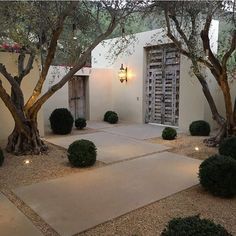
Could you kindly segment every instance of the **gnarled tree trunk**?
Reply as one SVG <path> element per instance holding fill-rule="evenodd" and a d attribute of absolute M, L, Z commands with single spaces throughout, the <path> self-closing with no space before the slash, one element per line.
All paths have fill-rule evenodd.
<path fill-rule="evenodd" d="M 13 131 L 8 138 L 8 141 L 6 149 L 7 151 L 15 154 L 16 155 L 35 154 L 39 154 L 44 152 L 47 151 L 47 147 L 41 139 L 39 133 L 37 126 L 37 122 L 32 120 L 26 120 L 22 121 L 23 126 L 19 129 L 16 125 Z"/>

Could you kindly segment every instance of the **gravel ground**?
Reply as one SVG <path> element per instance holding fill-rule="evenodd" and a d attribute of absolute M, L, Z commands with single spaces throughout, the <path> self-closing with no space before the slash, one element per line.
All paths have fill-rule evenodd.
<path fill-rule="evenodd" d="M 5 157 L 5 160 L 2 167 L 0 169 L 0 188 L 6 188 L 11 189 L 20 186 L 26 185 L 60 177 L 70 174 L 88 170 L 88 168 L 83 169 L 79 168 L 71 168 L 67 158 L 67 153 L 65 149 L 51 144 L 47 142 L 49 149 L 48 154 L 44 154 L 39 156 L 34 155 L 16 156 L 12 155 L 8 153 L 4 153 Z M 105 165 L 101 162 L 97 160 L 95 166 L 89 168 L 96 168 Z M 31 163 L 25 164 L 26 159 Z M 4 147 L 3 143 L 1 146 Z"/>
<path fill-rule="evenodd" d="M 223 199 L 214 197 L 207 193 L 199 186 L 196 186 L 187 190 L 175 194 L 171 196 L 134 211 L 112 220 L 97 226 L 85 232 L 78 234 L 85 236 L 115 235 L 124 236 L 153 236 L 159 235 L 169 220 L 174 217 L 187 216 L 199 214 L 203 217 L 209 218 L 222 225 L 235 236 L 236 234 L 236 199 Z M 44 235 L 51 236 L 58 234 L 34 212 L 11 192 L 11 189 L 19 186 L 26 185 L 46 180 L 60 177 L 81 171 L 86 171 L 86 169 L 71 168 L 68 162 L 65 149 L 49 144 L 49 153 L 39 156 L 27 155 L 29 156 L 18 157 L 5 153 L 6 158 L 3 166 L 0 170 L 0 190 L 39 228 Z M 204 159 L 213 154 L 217 153 L 217 149 L 206 147 L 202 142 L 205 137 L 194 137 L 184 134 L 180 134 L 176 140 L 170 141 L 165 141 L 158 137 L 149 141 L 162 144 L 172 147 L 171 152 L 183 154 L 193 158 Z M 97 168 L 103 166 L 103 163 L 97 161 L 96 165 L 91 168 Z M 27 160 L 31 161 L 28 165 L 23 162 Z M 195 151 L 195 147 L 199 147 L 199 151 Z"/>
<path fill-rule="evenodd" d="M 178 137 L 174 140 L 164 140 L 161 138 L 155 138 L 150 140 L 151 142 L 166 145 L 164 146 L 172 147 L 171 152 L 177 153 L 198 159 L 203 160 L 207 159 L 208 157 L 217 153 L 218 152 L 217 148 L 209 147 L 206 146 L 202 141 L 208 137 L 203 137 L 193 136 L 186 134 L 178 134 Z M 198 150 L 194 149 L 198 147 Z"/>
<path fill-rule="evenodd" d="M 229 231 L 234 235 L 236 235 L 236 199 L 223 199 L 211 196 L 207 193 L 199 186 L 195 186 L 195 187 L 173 195 L 169 197 L 134 211 L 103 224 L 97 226 L 85 232 L 78 234 L 80 236 L 108 236 L 112 235 L 121 236 L 158 236 L 162 231 L 169 220 L 174 217 L 181 217 L 200 214 L 201 217 L 212 219 L 215 223 L 220 223 Z"/>

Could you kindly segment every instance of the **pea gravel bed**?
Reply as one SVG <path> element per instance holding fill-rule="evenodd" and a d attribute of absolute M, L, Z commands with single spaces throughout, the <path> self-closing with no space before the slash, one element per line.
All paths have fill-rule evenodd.
<path fill-rule="evenodd" d="M 47 143 L 49 149 L 47 154 L 43 154 L 38 156 L 36 155 L 14 156 L 14 155 L 4 152 L 5 160 L 2 167 L 0 169 L 0 189 L 4 187 L 11 189 L 17 187 L 39 182 L 46 180 L 53 179 L 65 176 L 71 174 L 79 172 L 88 170 L 88 168 L 72 168 L 68 162 L 67 153 L 66 149 Z M 89 168 L 90 169 L 96 168 L 105 165 L 103 162 L 97 161 L 94 166 Z M 24 163 L 29 160 L 29 164 Z M 4 147 L 3 142 L 1 147 Z"/>
<path fill-rule="evenodd" d="M 192 158 L 203 160 L 207 159 L 208 157 L 217 153 L 219 153 L 218 152 L 217 148 L 211 147 L 207 147 L 203 142 L 204 139 L 209 138 L 207 137 L 192 136 L 190 135 L 181 133 L 180 135 L 179 133 L 177 138 L 173 140 L 164 140 L 161 138 L 157 138 L 151 139 L 148 141 L 155 143 L 161 144 L 170 147 L 172 147 L 172 149 L 168 151 L 180 154 L 185 155 Z"/>
<path fill-rule="evenodd" d="M 156 236 L 160 234 L 169 220 L 175 217 L 181 217 L 200 214 L 201 217 L 212 219 L 214 222 L 223 225 L 232 235 L 236 235 L 236 199 L 223 199 L 211 196 L 207 193 L 199 186 L 194 187 L 178 193 L 154 203 L 134 211 L 115 219 L 97 226 L 85 232 L 75 235 L 78 236 L 109 236 L 113 235 L 120 236 Z"/>

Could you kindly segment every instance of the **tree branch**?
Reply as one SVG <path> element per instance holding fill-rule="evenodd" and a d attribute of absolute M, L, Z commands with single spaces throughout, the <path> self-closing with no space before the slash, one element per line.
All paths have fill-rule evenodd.
<path fill-rule="evenodd" d="M 168 13 L 168 9 L 165 8 L 164 12 L 165 16 L 166 23 L 167 27 L 167 35 L 173 42 L 179 50 L 181 54 L 182 54 L 190 58 L 190 53 L 183 49 L 182 46 L 181 42 L 177 40 L 177 38 L 172 34 L 170 24 Z"/>
<path fill-rule="evenodd" d="M 227 62 L 229 58 L 235 50 L 236 48 L 236 30 L 234 30 L 233 33 L 231 43 L 230 49 L 225 53 L 222 59 L 222 66 L 224 71 L 227 71 Z"/>
<path fill-rule="evenodd" d="M 8 73 L 5 66 L 1 63 L 0 64 L 0 73 L 7 79 L 11 86 L 13 92 L 17 97 L 18 101 L 16 102 L 19 104 L 23 104 L 24 102 L 24 96 L 19 84 L 17 81 L 18 78 L 17 77 L 13 77 L 10 73 Z"/>
<path fill-rule="evenodd" d="M 15 122 L 17 127 L 23 132 L 24 132 L 23 127 L 22 129 L 23 125 L 21 118 L 20 119 L 21 115 L 20 116 L 19 112 L 14 105 L 11 100 L 11 98 L 3 87 L 2 85 L 2 81 L 0 79 L 0 97 L 3 101 L 6 106 L 12 115 L 13 118 Z"/>
<path fill-rule="evenodd" d="M 209 31 L 212 20 L 212 14 L 208 14 L 206 18 L 206 22 L 205 23 L 204 28 L 201 32 L 201 35 L 203 46 L 204 51 L 207 52 L 208 50 L 208 56 L 209 60 L 213 66 L 216 74 L 218 75 L 216 79 L 218 79 L 217 80 L 219 84 L 219 76 L 222 72 L 222 67 L 219 61 L 214 55 L 211 49 L 210 44 L 209 35 Z"/>
<path fill-rule="evenodd" d="M 20 53 L 18 57 L 18 77 L 20 77 L 20 76 L 23 72 L 24 71 L 24 67 L 25 53 L 23 50 L 20 50 Z"/>
<path fill-rule="evenodd" d="M 96 39 L 87 49 L 81 56 L 79 60 L 79 63 L 74 66 L 58 83 L 54 85 L 43 95 L 37 100 L 29 110 L 29 115 L 32 116 L 36 116 L 42 105 L 57 91 L 64 86 L 73 75 L 85 65 L 87 59 L 90 55 L 92 50 L 103 40 L 107 38 L 107 36 L 109 36 L 116 26 L 117 22 L 115 17 L 114 17 L 106 31 L 98 37 Z"/>
<path fill-rule="evenodd" d="M 24 53 L 22 57 L 21 53 L 18 58 L 18 81 L 20 85 L 22 80 L 27 74 L 31 73 L 30 72 L 32 68 L 33 70 L 33 64 L 35 56 L 35 54 L 34 53 L 30 53 L 30 54 L 27 64 L 25 68 L 24 67 L 25 54 Z"/>
<path fill-rule="evenodd" d="M 234 117 L 234 122 L 236 125 L 236 98 L 235 96 L 234 107 L 234 113 L 233 111 Z"/>
<path fill-rule="evenodd" d="M 74 1 L 68 6 L 64 12 L 60 15 L 59 16 L 57 20 L 57 25 L 55 30 L 53 30 L 51 40 L 49 46 L 48 51 L 45 62 L 42 68 L 42 73 L 41 71 L 40 77 L 37 83 L 31 96 L 28 100 L 25 106 L 25 110 L 28 110 L 33 104 L 37 99 L 41 93 L 43 85 L 46 79 L 46 77 L 48 73 L 49 68 L 54 58 L 57 46 L 57 40 L 58 40 L 63 29 L 63 25 L 66 18 L 75 7 L 78 3 L 79 2 Z"/>

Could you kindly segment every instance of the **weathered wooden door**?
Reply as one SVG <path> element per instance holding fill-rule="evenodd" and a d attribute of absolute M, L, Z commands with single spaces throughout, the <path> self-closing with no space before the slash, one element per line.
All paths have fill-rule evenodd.
<path fill-rule="evenodd" d="M 166 125 L 178 126 L 179 110 L 179 87 L 180 65 L 180 56 L 178 50 L 171 44 L 168 45 L 151 47 L 147 48 L 147 68 L 146 91 L 146 112 L 145 121 L 148 123 L 156 123 Z"/>
<path fill-rule="evenodd" d="M 85 104 L 86 106 L 85 97 L 85 81 L 86 77 L 82 76 L 74 76 L 69 82 L 69 107 L 71 112 L 75 119 L 79 117 L 85 117 L 85 113 L 86 109 Z"/>

